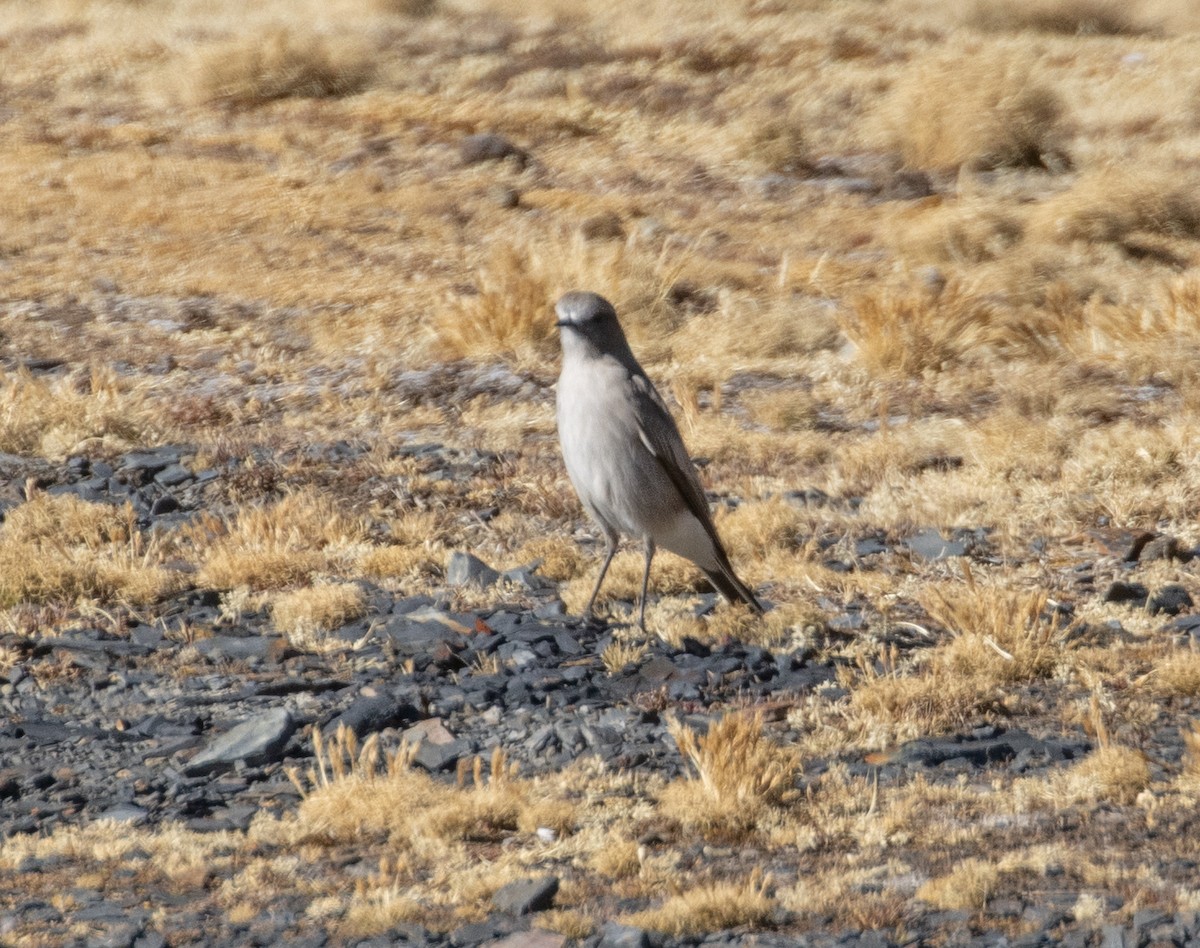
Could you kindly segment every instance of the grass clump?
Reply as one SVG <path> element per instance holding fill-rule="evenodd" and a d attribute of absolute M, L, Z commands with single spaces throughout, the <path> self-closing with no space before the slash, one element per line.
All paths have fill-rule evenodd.
<path fill-rule="evenodd" d="M 549 282 L 528 254 L 506 244 L 494 250 L 486 267 L 480 272 L 478 293 L 459 299 L 436 318 L 433 330 L 447 354 L 456 357 L 494 357 L 498 355 L 511 358 L 549 356 L 553 351 L 555 336 L 554 318 L 552 314 L 553 292 Z"/>
<path fill-rule="evenodd" d="M 91 599 L 115 599 L 137 604 L 150 603 L 181 584 L 180 575 L 160 568 L 162 550 L 137 530 L 137 516 L 129 504 L 119 507 L 88 502 L 70 495 L 53 495 L 37 492 L 24 504 L 9 511 L 0 532 L 0 606 L 7 607 L 23 603 L 66 602 Z"/>
<path fill-rule="evenodd" d="M 1001 879 L 1002 874 L 998 866 L 983 860 L 973 858 L 964 860 L 955 866 L 953 870 L 943 875 L 929 880 L 917 890 L 917 897 L 941 909 L 977 911 L 983 910 L 991 893 L 995 890 Z"/>
<path fill-rule="evenodd" d="M 1040 204 L 1032 215 L 1030 230 L 1050 240 L 1101 242 L 1123 245 L 1136 252 L 1133 242 L 1140 236 L 1176 237 L 1191 240 L 1200 239 L 1200 178 L 1187 172 L 1167 171 L 1150 172 L 1140 169 L 1136 172 L 1110 167 L 1092 170 L 1082 174 L 1072 187 Z"/>
<path fill-rule="evenodd" d="M 885 117 L 893 132 L 905 163 L 912 167 L 948 170 L 961 168 L 988 169 L 1007 167 L 1060 169 L 1068 165 L 1063 148 L 1063 101 L 1053 89 L 1031 77 L 1037 74 L 1033 63 L 1023 56 L 994 53 L 961 58 L 956 56 L 921 63 L 898 83 Z"/>
<path fill-rule="evenodd" d="M 757 868 L 746 881 L 726 882 L 699 886 L 669 899 L 659 907 L 631 914 L 623 919 L 623 923 L 678 937 L 728 929 L 743 926 L 761 927 L 769 924 L 777 906 L 776 900 L 770 892 L 770 881 Z"/>
<path fill-rule="evenodd" d="M 206 554 L 198 579 L 213 589 L 230 589 L 245 586 L 255 590 L 275 589 L 306 581 L 319 572 L 337 571 L 358 552 L 357 548 L 366 537 L 366 528 L 363 522 L 345 515 L 327 495 L 301 489 L 272 504 L 246 507 L 229 524 L 209 518 L 191 532 Z"/>
<path fill-rule="evenodd" d="M 706 734 L 699 734 L 672 717 L 667 728 L 694 772 L 694 777 L 674 782 L 665 789 L 662 801 L 664 809 L 685 823 L 706 832 L 742 834 L 749 832 L 766 812 L 788 806 L 796 797 L 795 783 L 802 769 L 799 756 L 794 750 L 777 744 L 764 734 L 762 714 L 730 713 L 712 724 Z"/>
<path fill-rule="evenodd" d="M 272 616 L 277 628 L 297 647 L 320 652 L 328 647 L 327 633 L 362 616 L 366 610 L 366 595 L 361 586 L 353 583 L 329 583 L 283 593 L 272 605 Z"/>
<path fill-rule="evenodd" d="M 252 107 L 283 98 L 315 98 L 347 96 L 363 90 L 372 78 L 373 70 L 366 51 L 355 43 L 316 34 L 304 35 L 288 29 L 279 29 L 264 36 L 238 39 L 210 51 L 201 58 L 198 68 L 197 85 L 199 97 L 204 101 L 242 107 Z"/>
<path fill-rule="evenodd" d="M 148 422 L 148 407 L 141 392 L 121 383 L 117 376 L 106 371 L 97 370 L 85 375 L 54 377 L 35 377 L 26 372 L 0 373 L 0 451 L 60 458 L 101 442 L 110 449 L 124 449 L 136 443 L 146 444 L 153 432 Z"/>
<path fill-rule="evenodd" d="M 856 348 L 856 354 L 869 370 L 883 375 L 916 376 L 974 362 L 996 352 L 1012 355 L 1041 351 L 1045 344 L 1028 324 L 958 283 L 952 283 L 935 295 L 923 290 L 895 291 L 867 290 L 853 297 L 841 314 L 842 331 Z"/>

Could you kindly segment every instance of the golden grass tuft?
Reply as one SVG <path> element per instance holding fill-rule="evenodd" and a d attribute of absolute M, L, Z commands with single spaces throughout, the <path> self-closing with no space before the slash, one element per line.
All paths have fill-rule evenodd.
<path fill-rule="evenodd" d="M 699 934 L 745 926 L 758 927 L 769 924 L 777 906 L 768 877 L 764 878 L 762 871 L 756 868 L 749 878 L 739 882 L 728 882 L 697 886 L 684 893 L 672 897 L 659 907 L 631 914 L 620 920 L 626 924 L 678 937 Z"/>
<path fill-rule="evenodd" d="M 442 576 L 444 553 L 431 551 L 420 547 L 394 546 L 378 546 L 367 550 L 358 560 L 357 567 L 365 577 L 377 580 L 403 578 L 409 578 L 429 580 Z"/>
<path fill-rule="evenodd" d="M 1181 787 L 1194 793 L 1200 790 L 1200 720 L 1193 719 L 1187 728 L 1181 728 L 1185 748 L 1182 761 L 1182 765 L 1178 780 Z"/>
<path fill-rule="evenodd" d="M 538 574 L 556 582 L 561 582 L 573 579 L 585 573 L 588 567 L 588 563 L 575 540 L 564 537 L 539 537 L 522 545 L 514 559 L 523 564 L 536 562 Z"/>
<path fill-rule="evenodd" d="M 1045 343 L 1026 322 L 960 284 L 952 283 L 935 295 L 923 290 L 894 291 L 890 290 L 867 290 L 852 297 L 840 315 L 842 330 L 855 347 L 857 356 L 871 372 L 900 376 L 919 376 L 927 372 L 945 371 L 957 365 L 969 365 L 991 356 L 1029 354 L 1043 350 Z"/>
<path fill-rule="evenodd" d="M 1200 240 L 1200 180 L 1195 173 L 1185 170 L 1140 169 L 1136 172 L 1115 166 L 1092 169 L 1082 174 L 1072 187 L 1039 204 L 1032 213 L 1029 228 L 1032 235 L 1052 240 L 1120 243 L 1137 254 L 1137 239 L 1152 236 Z"/>
<path fill-rule="evenodd" d="M 535 923 L 537 928 L 561 934 L 576 942 L 582 941 L 592 935 L 596 928 L 596 922 L 588 916 L 578 911 L 566 909 L 552 909 L 538 914 Z"/>
<path fill-rule="evenodd" d="M 1103 802 L 1126 806 L 1134 804 L 1140 794 L 1150 785 L 1151 773 L 1147 758 L 1142 752 L 1132 748 L 1102 742 L 1100 747 L 1069 770 L 1051 775 L 1050 779 L 1034 778 L 1018 781 L 1013 790 L 1020 806 L 1032 802 L 1058 807 L 1099 803 Z"/>
<path fill-rule="evenodd" d="M 630 643 L 614 638 L 612 642 L 602 651 L 600 657 L 603 664 L 610 675 L 615 675 L 630 666 L 639 663 L 648 651 L 648 643 Z"/>
<path fill-rule="evenodd" d="M 905 162 L 912 167 L 953 170 L 964 166 L 979 169 L 1006 167 L 1045 167 L 1060 169 L 1067 164 L 1063 151 L 1065 135 L 1062 125 L 1063 106 L 1060 95 L 1037 79 L 1036 63 L 1026 55 L 1007 50 L 935 58 L 918 62 L 898 83 L 883 116 L 897 142 Z"/>
<path fill-rule="evenodd" d="M 802 769 L 798 753 L 771 740 L 764 733 L 762 716 L 732 712 L 712 723 L 706 734 L 698 734 L 675 718 L 668 719 L 668 729 L 684 757 L 695 771 L 695 777 L 673 782 L 662 793 L 662 807 L 686 825 L 695 826 L 703 832 L 732 832 L 736 834 L 750 831 L 767 810 L 788 806 L 796 797 L 795 783 Z"/>
<path fill-rule="evenodd" d="M 366 595 L 361 586 L 353 583 L 329 583 L 283 593 L 271 605 L 272 617 L 277 629 L 285 634 L 292 644 L 308 650 L 321 651 L 329 647 L 325 634 L 361 616 L 366 612 Z M 337 642 L 339 648 L 347 643 Z"/>
<path fill-rule="evenodd" d="M 210 519 L 190 531 L 204 553 L 204 564 L 199 574 L 200 582 L 218 590 L 245 586 L 258 590 L 279 588 L 309 580 L 317 573 L 337 572 L 360 554 L 359 546 L 366 537 L 366 527 L 360 520 L 347 516 L 329 496 L 306 489 L 289 494 L 273 504 L 243 507 L 231 523 L 219 523 Z"/>
<path fill-rule="evenodd" d="M 87 374 L 56 377 L 34 377 L 23 371 L 0 374 L 0 451 L 24 454 L 38 454 L 55 460 L 87 448 L 102 445 L 110 449 L 121 450 L 133 445 L 153 442 L 160 435 L 153 421 L 154 414 L 142 390 L 106 370 L 96 369 Z"/>
<path fill-rule="evenodd" d="M 949 673 L 969 677 L 983 684 L 995 682 L 1002 684 L 1048 677 L 1056 670 L 1068 648 L 1065 629 L 1047 613 L 1048 595 L 1043 589 L 1020 594 L 1001 588 L 977 585 L 968 571 L 966 586 L 931 586 L 919 599 L 933 620 L 951 631 L 954 640 L 938 652 Z"/>
<path fill-rule="evenodd" d="M 374 71 L 368 52 L 360 42 L 346 38 L 336 38 L 313 33 L 303 34 L 289 28 L 279 28 L 265 35 L 242 37 L 205 52 L 197 64 L 194 78 L 197 95 L 203 101 L 242 107 L 250 107 L 285 98 L 313 98 L 346 96 L 362 91 L 372 79 Z"/>
<path fill-rule="evenodd" d="M 600 847 L 592 852 L 587 862 L 591 869 L 609 879 L 617 880 L 630 878 L 637 875 L 641 867 L 640 848 L 635 840 L 624 838 L 615 838 L 607 841 Z"/>
<path fill-rule="evenodd" d="M 181 574 L 169 572 L 159 565 L 164 555 L 159 543 L 147 540 L 136 528 L 136 514 L 128 504 L 121 507 L 92 503 L 71 495 L 51 495 L 36 491 L 29 501 L 9 511 L 0 530 L 0 606 L 6 607 L 25 602 L 69 602 L 92 599 L 116 599 L 144 605 L 184 585 Z"/>
<path fill-rule="evenodd" d="M 954 910 L 983 911 L 990 895 L 997 888 L 1002 876 L 1000 869 L 992 863 L 971 857 L 959 863 L 948 873 L 925 882 L 917 891 L 916 897 L 941 909 Z"/>
<path fill-rule="evenodd" d="M 552 286 L 534 257 L 509 244 L 503 244 L 494 248 L 486 266 L 480 271 L 478 293 L 457 299 L 434 316 L 434 331 L 446 354 L 455 357 L 492 357 L 501 356 L 523 360 L 548 357 L 554 352 L 555 334 Z"/>
<path fill-rule="evenodd" d="M 1153 693 L 1166 697 L 1194 697 L 1200 694 L 1200 653 L 1193 651 L 1181 651 L 1170 655 L 1156 663 L 1149 680 L 1149 688 Z"/>
<path fill-rule="evenodd" d="M 983 715 L 1003 710 L 1002 693 L 995 684 L 988 686 L 978 680 L 953 673 L 934 662 L 916 673 L 904 673 L 896 666 L 894 656 L 881 671 L 865 662 L 859 667 L 860 681 L 854 685 L 850 698 L 850 716 L 865 745 L 876 748 L 931 733 L 945 733 L 964 726 Z"/>
<path fill-rule="evenodd" d="M 773 171 L 787 173 L 801 173 L 812 167 L 811 149 L 807 142 L 799 116 L 781 117 L 760 117 L 748 133 L 742 147 L 743 155 Z"/>

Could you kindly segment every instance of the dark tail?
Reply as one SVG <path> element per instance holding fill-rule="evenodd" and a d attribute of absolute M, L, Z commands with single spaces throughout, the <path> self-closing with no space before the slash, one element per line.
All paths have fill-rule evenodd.
<path fill-rule="evenodd" d="M 762 614 L 764 609 L 752 592 L 734 573 L 732 569 L 727 563 L 722 563 L 727 568 L 717 571 L 703 571 L 712 585 L 731 603 L 743 603 L 750 607 L 755 613 Z"/>

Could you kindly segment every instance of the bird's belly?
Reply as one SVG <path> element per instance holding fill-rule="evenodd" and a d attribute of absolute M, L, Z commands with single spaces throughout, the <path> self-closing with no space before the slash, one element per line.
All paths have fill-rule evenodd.
<path fill-rule="evenodd" d="M 657 533 L 661 525 L 673 519 L 678 503 L 677 492 L 658 462 L 642 442 L 635 427 L 622 421 L 623 416 L 595 392 L 576 389 L 567 402 L 569 409 L 565 410 L 561 399 L 559 409 L 559 434 L 568 475 L 585 508 L 602 526 L 638 538 Z"/>

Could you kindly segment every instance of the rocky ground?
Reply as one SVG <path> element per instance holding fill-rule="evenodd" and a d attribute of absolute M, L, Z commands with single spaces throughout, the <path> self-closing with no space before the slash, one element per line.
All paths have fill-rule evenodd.
<path fill-rule="evenodd" d="M 601 660 L 613 629 L 566 614 L 555 587 L 531 566 L 501 575 L 466 552 L 453 554 L 446 572 L 447 594 L 402 598 L 368 584 L 369 613 L 333 633 L 351 648 L 305 654 L 274 630 L 266 612 L 231 610 L 214 591 L 192 588 L 156 608 L 154 621 L 115 606 L 50 637 L 16 627 L 0 635 L 9 662 L 0 680 L 0 833 L 7 838 L 50 833 L 105 820 L 142 829 L 176 823 L 195 833 L 243 833 L 263 811 L 282 814 L 296 807 L 302 794 L 285 771 L 312 763 L 312 728 L 332 736 L 342 724 L 363 739 L 377 732 L 386 748 L 416 742 L 414 764 L 452 785 L 475 758 L 501 748 L 525 775 L 559 770 L 588 755 L 614 770 L 675 778 L 686 768 L 665 724 L 669 712 L 702 731 L 717 710 L 733 706 L 761 709 L 775 738 L 786 744 L 799 738 L 785 712 L 800 698 L 821 689 L 831 703 L 845 695 L 836 682 L 836 663 L 811 646 L 773 651 L 730 641 L 710 646 L 688 638 L 675 648 L 655 639 L 639 659 L 613 674 Z M 147 947 L 168 944 L 324 944 L 341 939 L 305 913 L 304 895 L 278 900 L 258 916 L 232 919 L 205 896 L 221 884 L 220 869 L 189 890 L 147 888 L 136 881 L 147 853 L 132 853 L 114 877 L 77 879 L 68 855 L 28 856 L 0 881 L 0 943 L 21 934 L 40 943 Z M 1158 946 L 1200 944 L 1200 916 L 1133 906 L 1128 926 L 1088 927 L 1072 918 L 1079 893 L 1067 877 L 1061 887 L 1008 892 L 992 900 L 988 914 L 915 908 L 903 928 L 847 929 L 825 919 L 780 913 L 766 932 L 721 931 L 678 939 L 611 922 L 581 942 L 590 946 L 914 944 Z M 799 788 L 815 786 L 832 765 L 892 788 L 917 778 L 945 786 L 1059 769 L 1094 750 L 1086 734 L 1054 735 L 1031 722 L 983 723 L 962 733 L 914 741 L 883 755 L 852 754 L 806 760 Z M 224 470 L 193 470 L 186 445 L 126 454 L 108 463 L 78 456 L 60 465 L 9 456 L 0 459 L 11 507 L 28 484 L 102 503 L 130 501 L 146 534 L 175 529 L 213 501 Z M 551 906 L 558 879 L 548 876 L 497 891 L 487 918 L 444 933 L 410 922 L 358 944 L 563 945 L 566 936 L 530 928 L 539 910 Z M 907 540 L 913 557 L 986 556 L 986 536 L 923 533 Z M 492 586 L 503 577 L 494 607 L 463 613 L 450 606 L 454 586 Z M 827 636 L 867 634 L 871 617 L 827 603 Z M 1160 765 L 1182 754 L 1178 729 L 1163 726 L 1144 751 Z M 1158 590 L 1157 613 L 1178 613 L 1186 604 L 1186 592 Z M 886 538 L 860 539 L 858 569 L 889 548 Z M 1171 635 L 1188 636 L 1198 620 L 1163 616 Z M 517 588 L 537 603 L 532 609 L 504 604 L 502 591 Z M 1133 581 L 1103 590 L 1106 597 L 1149 595 Z M 1183 858 L 1164 870 L 1186 880 L 1196 863 Z M 771 869 L 781 878 L 803 872 L 803 858 Z M 894 644 L 904 651 L 923 644 L 897 631 Z M 697 840 L 692 858 L 705 859 L 711 847 Z M 1101 815 L 1093 827 L 1101 841 L 1109 832 Z M 713 608 L 711 595 L 700 599 L 699 612 Z M 429 444 L 421 449 L 436 457 L 445 449 Z"/>

